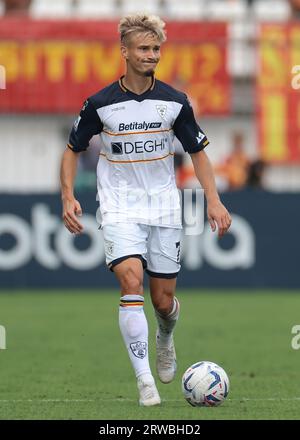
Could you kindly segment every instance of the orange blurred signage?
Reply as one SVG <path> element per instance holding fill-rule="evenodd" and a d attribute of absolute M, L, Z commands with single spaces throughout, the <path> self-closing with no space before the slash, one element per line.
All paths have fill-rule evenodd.
<path fill-rule="evenodd" d="M 292 72 L 293 66 L 300 65 L 300 24 L 296 23 L 285 24 L 265 24 L 260 27 L 260 31 L 258 51 L 259 57 L 259 73 L 257 79 L 257 120 L 261 155 L 264 160 L 274 162 L 300 162 L 300 90 L 293 88 L 293 77 Z"/>
<path fill-rule="evenodd" d="M 0 64 L 6 68 L 6 90 L 0 90 L 0 112 L 77 112 L 86 97 L 119 78 L 124 73 L 124 66 L 120 54 L 116 22 L 55 21 L 45 21 L 2 19 L 0 23 Z M 191 99 L 198 114 L 213 115 L 227 115 L 230 109 L 229 92 L 229 79 L 226 67 L 227 49 L 227 26 L 222 23 L 169 23 L 167 27 L 168 31 L 168 42 L 162 46 L 162 59 L 157 71 L 157 77 L 186 92 Z"/>

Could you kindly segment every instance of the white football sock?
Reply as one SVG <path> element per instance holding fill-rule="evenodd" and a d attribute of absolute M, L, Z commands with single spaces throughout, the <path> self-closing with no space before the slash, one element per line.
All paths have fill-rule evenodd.
<path fill-rule="evenodd" d="M 178 320 L 180 307 L 178 299 L 174 297 L 172 310 L 167 316 L 163 317 L 159 312 L 155 310 L 155 313 L 158 324 L 158 336 L 160 345 L 168 347 L 171 343 L 173 334 L 173 330 Z"/>
<path fill-rule="evenodd" d="M 119 311 L 119 325 L 129 356 L 137 378 L 142 375 L 147 374 L 151 374 L 148 355 L 148 326 L 143 307 L 144 299 L 142 295 L 126 295 L 121 297 Z"/>

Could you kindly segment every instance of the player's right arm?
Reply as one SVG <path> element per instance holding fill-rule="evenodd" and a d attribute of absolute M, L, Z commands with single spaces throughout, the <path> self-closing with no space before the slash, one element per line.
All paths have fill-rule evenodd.
<path fill-rule="evenodd" d="M 71 149 L 67 147 L 63 154 L 61 163 L 60 176 L 61 187 L 61 191 L 63 210 L 62 217 L 65 225 L 68 230 L 72 233 L 80 233 L 84 230 L 82 224 L 78 221 L 77 216 L 82 216 L 82 210 L 79 202 L 75 199 L 74 194 L 74 183 L 76 175 L 78 158 L 78 154 L 74 153 Z"/>
<path fill-rule="evenodd" d="M 61 190 L 63 209 L 62 218 L 67 229 L 72 233 L 80 233 L 83 231 L 83 227 L 76 216 L 82 216 L 82 210 L 79 202 L 75 199 L 74 192 L 74 184 L 77 170 L 78 154 L 88 148 L 90 139 L 95 135 L 100 133 L 103 127 L 96 110 L 89 98 L 84 104 L 78 117 L 73 126 L 66 149 L 63 154 L 61 163 L 60 174 Z"/>

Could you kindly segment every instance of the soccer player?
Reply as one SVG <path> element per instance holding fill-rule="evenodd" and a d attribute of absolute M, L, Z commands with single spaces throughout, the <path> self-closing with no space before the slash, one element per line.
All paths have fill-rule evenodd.
<path fill-rule="evenodd" d="M 121 293 L 119 312 L 119 325 L 137 380 L 140 405 L 149 406 L 160 404 L 160 398 L 149 366 L 148 349 L 148 327 L 143 308 L 143 274 L 145 269 L 149 276 L 150 292 L 158 326 L 156 335 L 157 373 L 162 383 L 172 382 L 176 372 L 176 358 L 173 333 L 179 314 L 179 302 L 175 296 L 176 278 L 180 268 L 179 259 L 181 227 L 180 202 L 174 175 L 174 149 L 173 142 L 174 134 L 180 141 L 185 151 L 191 155 L 195 173 L 203 188 L 206 196 L 208 218 L 213 232 L 217 229 L 220 237 L 228 230 L 231 222 L 230 215 L 219 199 L 210 162 L 204 150 L 208 143 L 207 137 L 197 124 L 190 104 L 185 94 L 156 79 L 154 73 L 160 58 L 160 46 L 166 39 L 163 22 L 159 17 L 136 14 L 122 18 L 119 24 L 121 43 L 121 54 L 126 63 L 126 73 L 120 79 L 87 99 L 71 131 L 68 146 L 63 155 L 61 166 L 61 183 L 64 224 L 71 233 L 81 233 L 84 229 L 78 218 L 83 213 L 80 204 L 74 197 L 73 189 L 78 153 L 87 149 L 91 136 L 100 135 L 102 148 L 100 154 L 97 171 L 98 189 L 106 258 L 106 262 L 119 281 Z"/>

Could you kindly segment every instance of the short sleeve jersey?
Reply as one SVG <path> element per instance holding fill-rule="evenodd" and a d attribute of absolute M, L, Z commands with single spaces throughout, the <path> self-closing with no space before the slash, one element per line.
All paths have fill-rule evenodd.
<path fill-rule="evenodd" d="M 87 99 L 71 131 L 68 146 L 75 152 L 85 151 L 88 147 L 90 139 L 95 135 L 100 135 L 101 147 L 97 171 L 98 190 L 103 224 L 118 222 L 137 222 L 152 225 L 181 228 L 181 210 L 174 170 L 174 135 L 180 141 L 185 151 L 191 154 L 201 151 L 209 144 L 207 137 L 196 122 L 192 108 L 185 94 L 162 82 L 153 78 L 151 87 L 141 95 L 137 95 L 126 88 L 120 79 Z"/>

